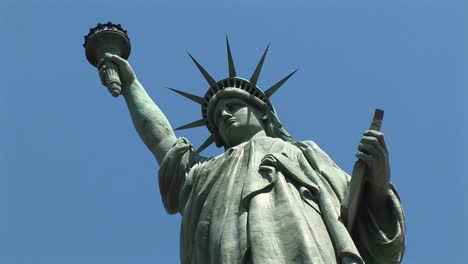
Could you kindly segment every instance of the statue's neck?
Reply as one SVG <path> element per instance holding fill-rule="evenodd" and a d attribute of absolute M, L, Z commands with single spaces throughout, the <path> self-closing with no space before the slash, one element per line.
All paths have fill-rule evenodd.
<path fill-rule="evenodd" d="M 259 131 L 254 134 L 253 134 L 242 139 L 237 142 L 233 143 L 233 144 L 228 146 L 226 149 L 237 146 L 246 142 L 250 141 L 255 138 L 260 137 L 265 137 L 267 136 L 265 131 L 263 130 L 259 130 Z"/>

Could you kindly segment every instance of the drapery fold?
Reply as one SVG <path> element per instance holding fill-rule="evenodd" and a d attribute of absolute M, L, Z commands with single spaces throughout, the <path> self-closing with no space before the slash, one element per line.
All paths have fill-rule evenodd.
<path fill-rule="evenodd" d="M 286 142 L 280 139 L 267 137 L 259 137 L 230 149 L 215 158 L 206 158 L 199 155 L 194 151 L 189 141 L 183 138 L 178 140 L 162 162 L 159 173 L 159 180 L 162 199 L 168 213 L 182 213 L 181 234 L 181 263 L 254 263 L 258 264 L 275 263 L 311 263 L 315 264 L 354 263 L 399 263 L 404 250 L 404 218 L 396 190 L 389 190 L 389 202 L 392 212 L 392 219 L 388 219 L 397 231 L 392 234 L 385 234 L 380 228 L 380 224 L 367 209 L 360 217 L 356 232 L 350 236 L 340 218 L 340 208 L 350 177 L 343 171 L 312 141 L 298 142 Z"/>

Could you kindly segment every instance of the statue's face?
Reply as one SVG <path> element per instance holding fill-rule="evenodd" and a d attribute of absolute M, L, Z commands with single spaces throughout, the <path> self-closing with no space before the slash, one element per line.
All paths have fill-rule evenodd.
<path fill-rule="evenodd" d="M 257 109 L 242 100 L 235 98 L 228 98 L 220 100 L 215 108 L 214 117 L 219 135 L 227 147 L 232 147 L 249 140 L 259 133 L 265 133 L 261 124 L 259 117 L 260 115 Z"/>

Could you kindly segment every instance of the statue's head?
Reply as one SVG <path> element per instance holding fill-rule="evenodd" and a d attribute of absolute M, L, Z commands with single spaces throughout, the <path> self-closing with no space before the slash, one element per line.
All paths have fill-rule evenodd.
<path fill-rule="evenodd" d="M 247 102 L 237 98 L 227 98 L 219 101 L 213 113 L 213 118 L 216 131 L 214 134 L 216 144 L 220 146 L 224 146 L 226 149 L 244 142 L 250 140 L 253 136 L 261 134 L 261 135 L 280 138 L 286 141 L 292 141 L 292 138 L 289 134 L 283 127 L 274 112 L 264 109 L 260 109 L 252 105 Z"/>
<path fill-rule="evenodd" d="M 273 107 L 269 98 L 275 92 L 295 73 L 295 71 L 288 75 L 264 92 L 256 85 L 268 48 L 265 51 L 257 67 L 250 80 L 247 80 L 236 76 L 234 65 L 228 41 L 227 42 L 229 73 L 230 77 L 216 82 L 201 65 L 189 54 L 192 59 L 198 68 L 210 85 L 210 87 L 203 98 L 174 89 L 170 89 L 200 104 L 202 109 L 202 119 L 183 126 L 176 129 L 182 129 L 195 127 L 205 125 L 212 134 L 197 151 L 201 151 L 213 142 L 219 147 L 229 148 L 243 142 L 258 133 L 264 132 L 266 136 L 281 138 L 287 141 L 292 141 L 291 137 L 282 126 Z"/>
<path fill-rule="evenodd" d="M 252 85 L 249 81 L 236 77 L 218 82 L 219 88 L 217 92 L 208 92 L 205 98 L 209 97 L 210 94 L 214 94 L 207 102 L 206 109 L 202 107 L 202 112 L 206 119 L 207 126 L 214 138 L 214 141 L 218 147 L 222 146 L 226 148 L 232 147 L 249 139 L 256 134 L 263 131 L 268 136 L 281 138 L 288 141 L 292 141 L 291 137 L 282 126 L 268 97 L 257 87 Z M 226 87 L 221 86 L 226 85 Z"/>

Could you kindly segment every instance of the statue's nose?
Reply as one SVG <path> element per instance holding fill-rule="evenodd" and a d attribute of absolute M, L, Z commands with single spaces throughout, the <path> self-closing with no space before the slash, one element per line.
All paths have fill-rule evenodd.
<path fill-rule="evenodd" d="M 221 111 L 221 115 L 223 122 L 224 122 L 233 117 L 228 111 L 224 109 L 224 110 Z"/>

